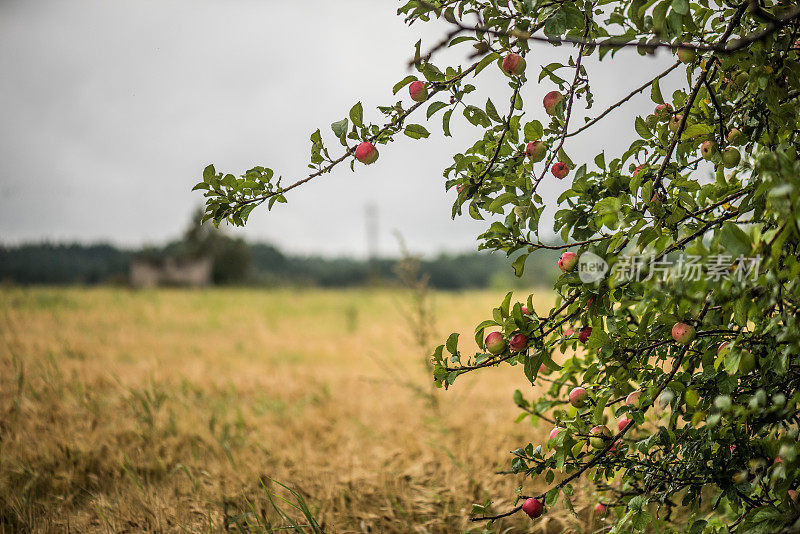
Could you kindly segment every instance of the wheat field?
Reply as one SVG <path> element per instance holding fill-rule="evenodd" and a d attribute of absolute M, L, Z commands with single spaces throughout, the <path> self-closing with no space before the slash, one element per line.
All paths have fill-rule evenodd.
<path fill-rule="evenodd" d="M 508 467 L 510 450 L 529 442 L 543 442 L 548 424 L 514 423 L 513 390 L 536 394 L 519 369 L 507 366 L 461 377 L 450 391 L 434 390 L 421 343 L 438 343 L 455 330 L 469 347 L 472 330 L 504 297 L 497 292 L 432 293 L 425 297 L 432 310 L 424 336 L 414 320 L 416 307 L 404 289 L 318 290 L 217 289 L 198 291 L 163 289 L 138 292 L 120 288 L 5 288 L 0 295 L 0 532 L 168 532 L 287 531 L 271 499 L 291 518 L 290 523 L 303 524 L 302 514 L 279 497 L 298 502 L 279 482 L 295 490 L 325 532 L 485 532 L 486 525 L 469 522 L 470 505 L 493 497 L 498 513 L 512 507 L 519 484 L 527 494 L 542 491 L 545 483 L 495 473 Z M 577 518 L 558 505 L 534 523 L 521 514 L 495 523 L 490 532 L 590 532 L 602 527 L 589 515 L 589 500 L 577 495 Z M 550 294 L 535 298 L 542 312 L 553 303 Z"/>

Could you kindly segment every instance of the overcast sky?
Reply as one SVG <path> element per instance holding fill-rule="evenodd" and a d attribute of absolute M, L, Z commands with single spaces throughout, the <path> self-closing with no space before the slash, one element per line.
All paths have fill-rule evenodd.
<path fill-rule="evenodd" d="M 46 1 L 2 0 L 0 7 L 0 242 L 49 241 L 110 242 L 126 246 L 163 243 L 181 233 L 202 195 L 190 191 L 209 162 L 219 170 L 239 174 L 257 164 L 271 167 L 289 183 L 307 173 L 310 134 L 318 127 L 329 134 L 330 123 L 344 117 L 357 100 L 363 101 L 366 119 L 381 120 L 374 107 L 395 102 L 391 86 L 408 74 L 407 63 L 417 38 L 430 45 L 442 37 L 442 25 L 406 27 L 396 13 L 399 3 L 392 0 L 307 0 L 299 3 L 275 0 L 54 0 Z M 454 118 L 454 138 L 443 138 L 438 114 L 427 128 L 434 134 L 426 142 L 406 139 L 381 148 L 380 162 L 352 173 L 344 166 L 292 192 L 287 205 L 254 211 L 247 228 L 231 231 L 249 239 L 271 241 L 288 252 L 365 255 L 366 247 L 365 212 L 368 205 L 377 206 L 380 253 L 393 256 L 399 250 L 392 232 L 400 232 L 414 253 L 473 250 L 485 223 L 449 217 L 454 192 L 446 193 L 441 171 L 451 163 L 452 154 L 469 146 L 482 131 Z M 674 61 L 666 54 L 644 59 L 631 50 L 619 53 L 617 62 L 587 62 L 596 100 L 592 116 Z M 631 113 L 648 114 L 653 105 L 645 95 L 566 145 L 574 161 L 590 160 L 598 151 L 619 154 L 634 136 Z M 506 109 L 509 90 L 502 74 L 492 66 L 480 74 L 472 103 L 482 106 L 490 94 L 500 110 Z M 536 80 L 539 66 L 568 56 L 570 48 L 538 45 L 528 57 L 528 77 Z M 540 99 L 555 86 L 530 82 L 524 91 L 527 118 L 545 118 Z M 550 178 L 543 183 L 546 198 L 551 204 L 566 184 Z M 661 86 L 666 97 L 682 80 L 678 70 Z M 465 52 L 450 51 L 436 60 L 466 63 Z M 581 110 L 575 124 L 583 124 Z"/>

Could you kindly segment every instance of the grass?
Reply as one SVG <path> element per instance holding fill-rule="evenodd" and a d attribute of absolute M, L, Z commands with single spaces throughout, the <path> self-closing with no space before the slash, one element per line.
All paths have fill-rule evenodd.
<path fill-rule="evenodd" d="M 399 290 L 164 290 L 5 288 L 0 289 L 0 531 L 69 532 L 159 531 L 164 532 L 483 532 L 484 526 L 469 522 L 470 504 L 494 498 L 498 512 L 512 505 L 520 478 L 494 474 L 508 465 L 508 451 L 530 441 L 541 442 L 550 428 L 512 423 L 518 412 L 510 399 L 514 389 L 531 390 L 519 369 L 504 367 L 461 378 L 452 391 L 434 391 L 435 402 L 429 402 L 429 378 L 417 340 L 404 318 L 409 311 L 408 294 Z M 434 293 L 435 333 L 442 338 L 456 330 L 470 340 L 472 328 L 503 298 L 498 292 Z M 519 515 L 495 524 L 491 532 L 589 531 L 597 527 L 584 510 L 578 519 L 556 509 L 534 524 Z M 525 493 L 542 491 L 544 482 L 524 481 Z M 542 309 L 552 304 L 547 294 L 540 302 Z"/>

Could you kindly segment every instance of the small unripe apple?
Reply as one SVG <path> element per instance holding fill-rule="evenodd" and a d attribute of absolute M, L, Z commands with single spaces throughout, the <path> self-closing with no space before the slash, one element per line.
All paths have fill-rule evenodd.
<path fill-rule="evenodd" d="M 421 102 L 425 101 L 428 97 L 428 93 L 427 88 L 425 83 L 421 81 L 413 81 L 409 86 L 409 92 L 411 99 L 417 102 Z"/>
<path fill-rule="evenodd" d="M 655 107 L 655 115 L 659 121 L 664 121 L 668 120 L 673 111 L 672 105 L 668 104 L 660 104 Z"/>
<path fill-rule="evenodd" d="M 618 426 L 618 430 L 621 431 L 630 424 L 633 424 L 633 420 L 624 417 L 619 421 Z"/>
<path fill-rule="evenodd" d="M 711 160 L 714 155 L 717 151 L 717 146 L 715 142 L 710 140 L 707 140 L 701 144 L 700 150 L 703 158 L 707 160 Z"/>
<path fill-rule="evenodd" d="M 681 122 L 683 119 L 683 114 L 678 114 L 672 116 L 668 124 L 669 130 L 673 133 L 677 133 Z"/>
<path fill-rule="evenodd" d="M 354 155 L 357 160 L 367 165 L 374 163 L 378 159 L 379 155 L 378 151 L 372 143 L 368 142 L 361 142 L 358 146 L 355 151 Z"/>
<path fill-rule="evenodd" d="M 535 519 L 541 516 L 544 508 L 542 503 L 538 500 L 533 498 L 529 498 L 522 504 L 522 509 L 530 518 Z"/>
<path fill-rule="evenodd" d="M 516 333 L 511 336 L 509 344 L 513 352 L 520 352 L 526 349 L 527 345 L 528 339 L 526 335 L 522 333 Z"/>
<path fill-rule="evenodd" d="M 549 435 L 548 441 L 555 439 L 558 435 L 561 432 L 566 429 L 560 427 L 554 427 L 551 431 Z"/>
<path fill-rule="evenodd" d="M 580 330 L 578 338 L 582 343 L 586 343 L 591 335 L 592 331 L 592 327 L 588 326 L 585 327 Z"/>
<path fill-rule="evenodd" d="M 747 374 L 751 373 L 755 370 L 757 363 L 755 356 L 748 350 L 744 349 L 742 352 L 738 367 L 738 371 L 742 374 Z"/>
<path fill-rule="evenodd" d="M 732 128 L 729 132 L 727 136 L 727 140 L 729 144 L 734 145 L 739 145 L 743 144 L 744 140 L 744 136 L 741 131 L 736 128 Z"/>
<path fill-rule="evenodd" d="M 546 155 L 548 146 L 544 142 L 540 141 L 534 141 L 527 144 L 526 149 L 526 155 L 534 162 L 538 162 L 544 159 Z"/>
<path fill-rule="evenodd" d="M 631 393 L 626 397 L 625 404 L 629 406 L 639 407 L 640 403 L 640 399 L 642 391 L 638 390 Z"/>
<path fill-rule="evenodd" d="M 681 344 L 686 345 L 690 343 L 694 340 L 695 336 L 695 331 L 694 327 L 685 323 L 679 322 L 674 325 L 671 333 L 674 340 Z"/>
<path fill-rule="evenodd" d="M 551 91 L 545 95 L 543 99 L 543 103 L 546 113 L 550 115 L 554 115 L 556 113 L 556 109 L 559 103 L 563 100 L 563 96 L 560 92 L 556 91 Z"/>
<path fill-rule="evenodd" d="M 695 50 L 682 47 L 677 48 L 677 54 L 678 58 L 682 63 L 687 64 L 692 63 L 696 59 L 697 55 Z"/>
<path fill-rule="evenodd" d="M 596 515 L 600 517 L 605 517 L 608 513 L 608 507 L 602 503 L 598 502 L 595 506 L 594 510 Z"/>
<path fill-rule="evenodd" d="M 567 164 L 563 162 L 557 162 L 551 167 L 551 171 L 554 176 L 559 179 L 566 177 L 569 172 L 569 168 Z"/>
<path fill-rule="evenodd" d="M 740 163 L 741 157 L 739 150 L 733 147 L 729 147 L 725 149 L 722 155 L 722 162 L 725 168 L 734 168 Z"/>
<path fill-rule="evenodd" d="M 569 401 L 571 405 L 577 408 L 584 406 L 588 398 L 588 392 L 584 388 L 580 387 L 576 387 L 570 391 L 569 396 Z"/>
<path fill-rule="evenodd" d="M 485 344 L 486 348 L 491 354 L 496 355 L 500 354 L 505 351 L 506 347 L 506 342 L 501 333 L 496 331 L 490 333 L 486 336 L 484 344 Z"/>
<path fill-rule="evenodd" d="M 518 54 L 514 53 L 509 53 L 504 59 L 502 65 L 502 69 L 506 74 L 511 75 L 518 76 L 524 73 L 526 66 L 526 62 L 524 58 Z"/>
<path fill-rule="evenodd" d="M 568 272 L 573 270 L 576 266 L 578 262 L 578 255 L 572 252 L 563 252 L 558 262 L 559 269 L 563 272 Z"/>
<path fill-rule="evenodd" d="M 737 74 L 733 79 L 733 84 L 735 88 L 740 89 L 744 88 L 748 82 L 750 78 L 747 72 L 742 71 Z"/>
<path fill-rule="evenodd" d="M 592 428 L 589 433 L 590 436 L 589 441 L 590 446 L 595 449 L 603 449 L 606 445 L 607 439 L 611 437 L 611 433 L 609 429 L 604 425 L 599 425 Z"/>

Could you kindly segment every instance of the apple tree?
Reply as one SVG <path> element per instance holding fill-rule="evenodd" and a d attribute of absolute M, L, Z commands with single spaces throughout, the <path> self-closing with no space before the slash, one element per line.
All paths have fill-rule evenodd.
<path fill-rule="evenodd" d="M 443 39 L 428 48 L 417 42 L 409 74 L 392 88 L 402 97 L 367 116 L 359 102 L 325 134 L 317 129 L 311 136 L 310 174 L 287 184 L 268 167 L 256 166 L 239 177 L 207 167 L 195 189 L 205 192 L 205 220 L 244 225 L 253 208 L 286 202 L 288 192 L 343 165 L 373 164 L 399 135 L 423 140 L 431 134 L 416 116 L 439 121 L 446 137 L 452 121 L 463 120 L 477 128 L 476 140 L 444 170 L 444 186 L 458 195 L 451 213 L 488 221 L 478 248 L 506 253 L 515 271 L 521 274 L 530 255 L 544 249 L 562 249 L 556 304 L 549 310 L 535 309 L 533 298 L 516 303 L 510 294 L 474 329 L 479 353 L 461 352 L 457 333 L 433 351 L 434 379 L 439 387 L 452 388 L 461 375 L 503 365 L 516 366 L 544 395 L 515 392 L 513 399 L 524 417 L 553 427 L 546 443 L 516 443 L 508 473 L 521 479 L 515 506 L 499 510 L 489 501 L 474 505 L 473 521 L 495 522 L 518 512 L 536 518 L 556 506 L 571 508 L 576 482 L 588 483 L 597 514 L 605 516 L 614 533 L 647 529 L 699 532 L 790 532 L 798 526 L 800 362 L 800 181 L 798 105 L 800 93 L 800 8 L 795 2 L 698 0 L 405 0 L 397 12 L 409 24 L 437 21 L 445 27 Z M 595 113 L 586 60 L 613 62 L 625 48 L 627 61 L 650 61 L 656 50 L 674 54 L 674 63 L 658 76 L 625 90 L 607 110 Z M 612 116 L 637 137 L 622 154 L 607 154 L 600 145 L 594 158 L 583 162 L 570 154 L 572 139 Z M 561 187 L 554 227 L 560 244 L 546 243 L 540 221 L 545 206 L 538 190 L 544 180 Z M 481 104 L 473 95 L 480 77 L 503 77 L 507 93 Z M 644 117 L 625 115 L 625 104 L 638 94 L 650 95 L 655 111 Z M 537 47 L 560 47 L 562 61 L 538 67 L 531 60 Z M 458 65 L 436 65 L 438 51 L 461 47 L 470 60 Z M 525 119 L 526 108 L 544 105 L 549 122 Z M 665 96 L 660 84 L 667 75 L 681 80 L 681 88 Z M 548 490 L 538 496 L 524 491 L 527 476 Z M 578 121 L 578 105 L 590 111 Z"/>

